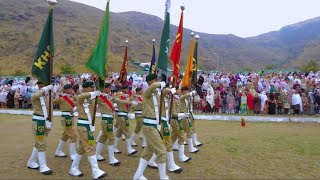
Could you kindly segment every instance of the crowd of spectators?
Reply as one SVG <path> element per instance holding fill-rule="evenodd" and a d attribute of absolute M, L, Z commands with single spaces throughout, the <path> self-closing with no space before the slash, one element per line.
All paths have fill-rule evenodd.
<path fill-rule="evenodd" d="M 318 115 L 320 108 L 320 71 L 315 73 L 311 71 L 307 73 L 296 72 L 260 73 L 199 73 L 197 83 L 192 87 L 196 89 L 198 95 L 194 99 L 194 107 L 198 112 L 209 113 L 248 114 L 295 114 Z M 28 77 L 26 78 L 16 78 L 10 79 L 3 76 L 0 80 L 0 108 L 13 108 L 28 109 L 32 107 L 30 98 L 33 93 L 37 91 L 36 79 Z M 70 75 L 65 76 L 54 74 L 52 81 L 54 85 L 53 98 L 58 95 L 58 93 L 66 83 L 70 83 L 73 87 L 74 93 L 79 94 L 82 90 L 81 84 L 85 81 L 95 81 L 96 77 L 90 73 L 85 73 L 74 76 Z M 130 73 L 127 77 L 127 84 L 133 92 L 138 86 L 145 90 L 148 86 L 145 81 L 146 73 L 142 75 L 138 75 L 134 73 Z M 110 73 L 106 81 L 112 83 L 113 89 L 117 89 L 121 85 L 118 81 L 119 73 Z"/>

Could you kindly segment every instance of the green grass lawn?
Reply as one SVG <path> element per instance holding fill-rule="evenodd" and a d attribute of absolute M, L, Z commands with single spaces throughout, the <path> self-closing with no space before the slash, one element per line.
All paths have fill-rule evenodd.
<path fill-rule="evenodd" d="M 203 142 L 204 146 L 200 147 L 200 152 L 196 154 L 187 153 L 187 146 L 186 149 L 186 155 L 193 158 L 189 163 L 178 163 L 178 153 L 174 152 L 176 163 L 185 170 L 180 174 L 176 174 L 168 173 L 171 179 L 320 179 L 320 126 L 316 123 L 277 123 L 247 122 L 247 127 L 241 127 L 239 122 L 211 121 L 196 121 L 199 140 Z M 55 158 L 54 153 L 62 131 L 59 121 L 54 122 L 53 129 L 48 136 L 47 164 L 54 172 L 52 176 L 43 176 L 37 171 L 27 169 L 26 164 L 31 152 L 33 144 L 33 139 L 31 129 L 31 116 L 13 115 L 8 115 L 0 114 L 0 122 L 1 132 L 0 167 L 1 178 L 6 179 L 65 179 L 69 178 L 76 179 L 91 179 L 91 170 L 86 157 L 81 160 L 80 170 L 86 175 L 82 178 L 72 178 L 68 173 L 71 163 L 70 158 Z M 108 176 L 104 179 L 132 179 L 137 167 L 142 148 L 138 147 L 139 152 L 136 156 L 132 157 L 122 154 L 116 156 L 122 163 L 120 167 L 112 167 L 107 164 L 107 161 L 99 163 L 100 168 L 107 172 Z M 148 179 L 152 179 L 159 178 L 158 171 L 147 168 L 144 174 Z M 120 142 L 119 149 L 125 151 L 125 142 Z M 98 118 L 98 126 L 95 134 L 99 133 L 100 125 L 100 118 Z M 106 148 L 102 154 L 107 159 Z M 133 129 L 135 121 L 130 121 Z M 68 153 L 67 145 L 64 152 Z"/>

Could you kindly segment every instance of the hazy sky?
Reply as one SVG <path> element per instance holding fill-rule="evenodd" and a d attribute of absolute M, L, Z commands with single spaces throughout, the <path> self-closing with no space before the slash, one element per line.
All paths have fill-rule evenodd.
<path fill-rule="evenodd" d="M 180 14 L 180 5 L 185 4 L 186 8 L 185 12 L 184 27 L 197 31 L 212 34 L 233 34 L 242 37 L 254 36 L 271 31 L 279 30 L 281 27 L 315 17 L 320 16 L 320 0 L 171 0 L 171 24 L 178 25 Z M 137 11 L 158 16 L 163 19 L 164 15 L 164 8 L 165 0 L 110 0 L 110 10 L 114 12 Z M 106 0 L 71 0 L 93 6 L 101 9 L 105 9 Z"/>

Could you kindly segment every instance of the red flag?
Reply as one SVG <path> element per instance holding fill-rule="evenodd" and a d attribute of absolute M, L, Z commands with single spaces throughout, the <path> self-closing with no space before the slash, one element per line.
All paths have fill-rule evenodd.
<path fill-rule="evenodd" d="M 179 25 L 177 35 L 176 33 L 176 37 L 171 53 L 170 60 L 172 64 L 173 68 L 173 76 L 174 80 L 173 85 L 177 85 L 176 84 L 179 74 L 179 70 L 180 58 L 182 47 L 183 28 L 183 11 L 182 11 Z"/>
<path fill-rule="evenodd" d="M 124 59 L 120 73 L 119 80 L 119 81 L 122 85 L 126 84 L 127 80 L 128 63 L 128 58 L 127 54 L 128 48 L 126 44 Z"/>

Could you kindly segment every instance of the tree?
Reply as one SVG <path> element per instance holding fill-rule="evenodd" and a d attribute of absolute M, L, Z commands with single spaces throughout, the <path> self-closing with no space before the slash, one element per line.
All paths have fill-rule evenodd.
<path fill-rule="evenodd" d="M 67 62 L 63 64 L 60 68 L 60 73 L 63 74 L 71 74 L 75 73 L 75 71 L 73 67 L 68 63 Z"/>
<path fill-rule="evenodd" d="M 313 60 L 309 60 L 309 61 L 305 63 L 305 64 L 300 67 L 300 70 L 303 72 L 309 72 L 311 71 L 315 72 L 319 70 L 319 66 L 318 62 Z"/>
<path fill-rule="evenodd" d="M 272 70 L 276 68 L 274 64 L 268 64 L 265 68 L 265 70 Z"/>

